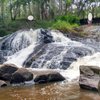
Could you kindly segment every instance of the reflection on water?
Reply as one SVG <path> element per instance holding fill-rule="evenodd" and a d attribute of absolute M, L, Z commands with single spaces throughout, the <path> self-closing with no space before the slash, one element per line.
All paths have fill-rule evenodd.
<path fill-rule="evenodd" d="M 78 85 L 77 83 L 69 84 L 71 85 L 64 83 L 54 83 L 50 84 L 44 84 L 40 85 L 26 86 L 13 87 L 1 88 L 0 91 L 0 100 L 100 100 L 100 97 L 98 93 L 96 91 L 96 93 L 84 90 L 81 90 Z"/>

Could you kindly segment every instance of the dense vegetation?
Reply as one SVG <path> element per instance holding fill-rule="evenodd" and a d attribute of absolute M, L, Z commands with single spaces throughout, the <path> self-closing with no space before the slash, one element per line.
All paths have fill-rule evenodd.
<path fill-rule="evenodd" d="M 0 0 L 0 36 L 2 36 L 13 32 L 20 29 L 27 28 L 31 28 L 29 27 L 35 28 L 39 28 L 41 27 L 46 28 L 50 28 L 57 29 L 65 31 L 69 29 L 71 29 L 78 26 L 79 24 L 79 19 L 84 18 L 82 19 L 87 18 L 88 13 L 92 11 L 93 17 L 100 17 L 100 12 L 99 14 L 100 6 L 100 1 L 98 0 Z M 33 15 L 34 17 L 34 21 L 31 22 L 27 20 L 27 18 L 29 15 Z"/>

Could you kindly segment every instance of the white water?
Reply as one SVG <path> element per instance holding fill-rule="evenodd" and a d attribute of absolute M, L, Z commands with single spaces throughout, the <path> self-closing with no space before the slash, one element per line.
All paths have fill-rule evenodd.
<path fill-rule="evenodd" d="M 85 65 L 92 66 L 96 66 L 100 67 L 100 52 L 98 52 L 90 56 L 86 56 L 80 59 L 75 63 L 77 65 L 75 66 Z"/>
<path fill-rule="evenodd" d="M 24 49 L 23 49 L 20 51 L 11 56 L 8 57 L 8 61 L 4 63 L 12 63 L 19 67 L 22 67 L 23 64 L 26 59 L 27 59 L 28 55 L 32 53 L 34 49 L 35 45 L 36 44 L 31 44 L 30 46 Z M 30 52 L 29 53 L 29 51 L 30 51 Z"/>
<path fill-rule="evenodd" d="M 79 42 L 73 41 L 70 39 L 66 37 L 60 32 L 57 30 L 52 30 L 51 33 L 53 37 L 53 38 L 58 45 L 60 45 L 58 44 L 62 45 L 66 46 L 64 45 L 68 46 L 66 45 L 71 46 L 73 46 L 71 45 L 76 46 L 85 46 L 83 44 Z"/>
<path fill-rule="evenodd" d="M 29 40 L 31 44 L 26 48 L 24 48 L 18 52 L 17 51 L 14 55 L 10 56 L 7 57 L 8 61 L 4 63 L 12 63 L 18 66 L 18 67 L 22 67 L 23 64 L 26 59 L 27 59 L 28 55 L 32 53 L 34 49 L 35 45 L 36 46 L 38 34 L 39 32 L 39 30 L 32 31 L 34 30 L 30 29 L 30 31 L 23 31 L 21 32 L 19 31 L 20 34 L 17 34 L 15 39 L 14 40 L 12 44 L 14 45 L 12 46 L 18 46 L 16 45 L 20 44 L 21 38 L 23 34 L 24 37 L 25 35 L 27 39 L 25 40 Z"/>
<path fill-rule="evenodd" d="M 86 56 L 82 58 L 80 58 L 75 62 L 73 62 L 67 71 L 69 72 L 67 73 L 70 73 L 71 70 L 71 74 L 72 73 L 74 74 L 70 77 L 74 76 L 76 76 L 72 78 L 74 79 L 77 75 L 78 79 L 80 75 L 79 70 L 80 65 L 93 66 L 95 66 L 100 67 L 100 52 L 98 52 L 90 56 Z M 70 74 L 67 75 L 69 76 Z"/>
<path fill-rule="evenodd" d="M 61 68 L 62 68 L 61 62 L 63 61 L 66 54 L 69 50 L 71 50 L 70 55 L 68 52 L 68 58 L 72 56 L 73 57 L 78 57 L 73 53 L 75 48 L 80 48 L 75 50 L 79 50 L 79 54 L 80 52 L 85 56 L 86 54 L 84 53 L 87 53 L 91 51 L 91 53 L 94 53 L 94 49 L 93 49 L 90 47 L 88 47 L 83 44 L 79 42 L 73 41 L 70 39 L 66 37 L 61 33 L 58 31 L 53 31 L 55 30 L 51 31 L 50 30 L 51 35 L 53 38 L 54 42 L 48 43 L 48 46 L 44 49 L 46 49 L 46 52 L 42 54 L 39 58 L 35 59 L 36 60 L 35 62 L 33 61 L 30 67 L 31 67 L 35 64 L 33 63 L 37 63 L 38 68 L 32 70 L 43 70 L 48 69 L 48 66 L 53 66 L 59 67 L 55 69 L 52 70 L 55 70 L 61 73 L 68 81 L 73 81 L 71 80 L 77 79 L 78 81 L 79 75 L 79 66 L 82 65 L 95 65 L 99 66 L 100 64 L 99 60 L 100 58 L 100 53 L 97 53 L 92 56 L 91 57 L 89 53 L 89 56 L 83 57 L 79 57 L 77 61 L 73 61 L 69 68 L 65 70 L 59 68 Z M 20 40 L 21 42 L 22 35 L 26 37 L 27 38 L 25 39 L 30 41 L 30 45 L 25 48 L 24 48 L 20 50 L 14 54 L 10 56 L 7 56 L 8 60 L 4 63 L 12 63 L 18 66 L 19 67 L 23 67 L 23 64 L 28 57 L 34 52 L 34 48 L 39 44 L 40 44 L 41 34 L 40 30 L 35 30 L 35 31 L 31 29 L 30 31 L 22 31 L 19 35 L 18 32 L 15 40 L 13 40 L 13 46 L 17 46 L 17 43 L 18 45 Z M 53 57 L 48 60 L 46 59 L 47 55 L 49 58 L 51 50 L 53 54 L 51 56 Z M 60 46 L 62 50 L 61 52 L 58 51 L 60 50 L 56 48 L 60 48 Z M 55 54 L 55 53 L 58 53 L 56 55 Z M 87 50 L 82 50 L 85 49 Z M 53 50 L 54 48 L 54 52 Z M 26 65 L 25 67 L 27 67 Z"/>

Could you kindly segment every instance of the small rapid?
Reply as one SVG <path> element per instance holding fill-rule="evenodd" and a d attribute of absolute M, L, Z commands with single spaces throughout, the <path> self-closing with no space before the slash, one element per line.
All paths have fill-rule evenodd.
<path fill-rule="evenodd" d="M 51 30 L 39 29 L 35 30 L 31 29 L 29 30 L 21 30 L 16 32 L 12 34 L 7 36 L 0 40 L 0 58 L 1 56 L 0 62 L 1 64 L 6 63 L 14 64 L 18 66 L 19 67 L 31 68 L 32 70 L 37 69 L 37 70 L 42 69 L 42 70 L 47 69 L 51 69 L 56 70 L 59 72 L 70 81 L 74 79 L 78 79 L 79 75 L 79 66 L 89 60 L 85 60 L 82 64 L 83 59 L 86 59 L 83 57 L 90 56 L 96 53 L 97 51 L 95 46 L 91 44 L 91 45 L 87 42 L 71 40 L 71 39 L 65 36 L 60 32 L 56 30 Z"/>

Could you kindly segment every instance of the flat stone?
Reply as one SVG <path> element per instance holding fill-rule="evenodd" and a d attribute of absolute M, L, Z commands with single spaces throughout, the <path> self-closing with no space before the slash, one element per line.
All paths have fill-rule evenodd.
<path fill-rule="evenodd" d="M 5 81 L 1 80 L 0 81 L 0 87 L 4 87 L 8 85 L 7 84 Z"/>
<path fill-rule="evenodd" d="M 18 83 L 22 83 L 26 81 L 31 81 L 33 78 L 33 73 L 32 73 L 28 70 L 25 68 L 19 68 L 17 71 L 12 74 L 12 77 L 10 83 L 16 83 L 14 84 Z"/>
<path fill-rule="evenodd" d="M 44 73 L 36 76 L 34 80 L 34 82 L 38 84 L 42 83 L 55 82 L 66 80 L 65 79 L 60 73 L 56 72 L 50 72 L 48 73 Z"/>
<path fill-rule="evenodd" d="M 19 69 L 18 68 L 16 65 L 12 64 L 4 64 L 0 66 L 0 78 L 1 80 L 10 81 L 11 79 L 12 74 Z"/>
<path fill-rule="evenodd" d="M 96 66 L 86 66 L 82 65 L 84 66 L 80 66 L 80 75 L 79 84 L 81 88 L 91 90 L 100 91 L 100 67 Z"/>

